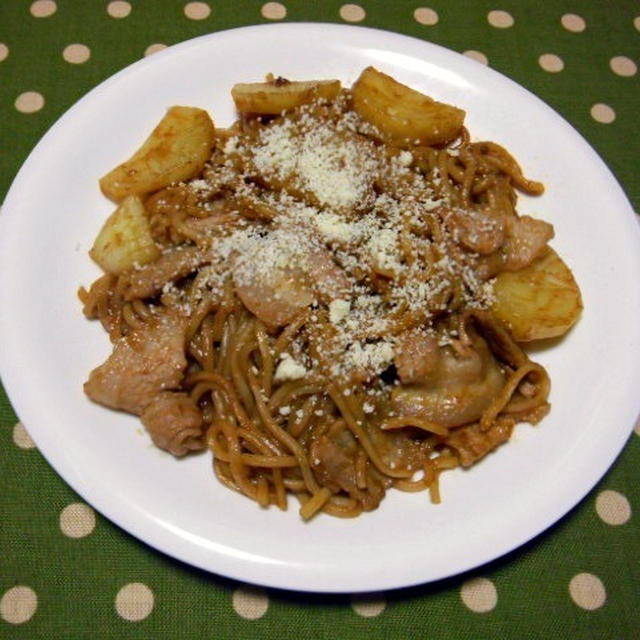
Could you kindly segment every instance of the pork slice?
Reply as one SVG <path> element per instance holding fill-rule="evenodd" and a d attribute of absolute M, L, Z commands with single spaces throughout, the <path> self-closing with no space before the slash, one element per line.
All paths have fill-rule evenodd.
<path fill-rule="evenodd" d="M 356 474 L 354 458 L 348 454 L 332 440 L 326 436 L 322 436 L 312 444 L 310 452 L 314 465 L 314 472 L 318 479 L 334 493 L 342 490 L 351 495 L 359 495 L 359 490 L 357 486 Z"/>
<path fill-rule="evenodd" d="M 313 302 L 313 294 L 306 284 L 297 274 L 287 275 L 275 273 L 267 279 L 246 282 L 236 278 L 236 292 L 243 304 L 271 330 L 287 325 L 304 309 Z"/>
<path fill-rule="evenodd" d="M 394 363 L 400 380 L 405 384 L 416 382 L 426 378 L 435 371 L 438 365 L 439 356 L 437 340 L 432 336 L 425 335 L 423 332 L 412 330 L 404 332 L 397 337 L 394 349 Z"/>
<path fill-rule="evenodd" d="M 169 253 L 163 254 L 159 259 L 123 276 L 125 279 L 123 293 L 125 300 L 143 299 L 157 295 L 168 282 L 173 282 L 187 276 L 201 266 L 211 261 L 208 252 L 193 246 L 178 247 Z"/>
<path fill-rule="evenodd" d="M 355 462 L 355 451 L 350 451 L 342 444 L 326 436 L 322 436 L 312 444 L 310 451 L 314 473 L 320 482 L 330 490 L 335 493 L 342 491 L 359 502 L 365 511 L 370 511 L 376 508 L 384 496 L 384 488 L 378 479 L 370 473 L 367 474 L 367 490 L 358 489 Z"/>
<path fill-rule="evenodd" d="M 491 254 L 503 245 L 505 238 L 505 222 L 503 218 L 492 214 L 488 211 L 455 209 L 444 219 L 449 230 L 460 243 L 470 250 L 482 255 Z"/>
<path fill-rule="evenodd" d="M 478 423 L 456 429 L 443 443 L 456 450 L 462 466 L 467 467 L 472 465 L 501 444 L 509 440 L 515 423 L 511 420 L 496 423 L 488 430 L 483 432 Z"/>
<path fill-rule="evenodd" d="M 449 346 L 439 349 L 436 368 L 421 380 L 411 384 L 394 387 L 391 393 L 392 404 L 399 415 L 419 416 L 446 427 L 455 427 L 478 420 L 493 398 L 504 387 L 504 376 L 485 341 L 470 328 L 471 345 L 466 354 L 456 354 Z"/>
<path fill-rule="evenodd" d="M 149 433 L 155 445 L 177 457 L 183 456 L 190 451 L 204 449 L 202 426 L 203 422 L 202 415 L 195 403 L 186 393 L 166 391 L 158 394 L 144 410 L 141 416 L 141 421 Z"/>
<path fill-rule="evenodd" d="M 504 265 L 507 270 L 517 270 L 527 266 L 541 254 L 547 244 L 554 236 L 553 225 L 526 215 L 519 218 L 509 218 L 507 222 L 507 238 L 502 248 L 504 259 Z"/>
<path fill-rule="evenodd" d="M 186 363 L 184 342 L 187 320 L 171 311 L 158 315 L 151 321 L 116 341 L 112 353 L 103 364 L 93 370 L 84 386 L 85 393 L 94 401 L 109 407 L 138 415 L 145 409 L 158 393 L 164 390 L 177 388 L 181 382 Z"/>
<path fill-rule="evenodd" d="M 241 268 L 235 270 L 233 276 L 236 291 L 243 304 L 271 330 L 287 325 L 304 309 L 311 305 L 316 296 L 321 300 L 327 302 L 337 298 L 344 298 L 349 290 L 349 282 L 344 272 L 333 260 L 328 250 L 313 247 L 307 251 L 296 245 L 297 238 L 282 234 L 272 234 L 243 258 Z"/>

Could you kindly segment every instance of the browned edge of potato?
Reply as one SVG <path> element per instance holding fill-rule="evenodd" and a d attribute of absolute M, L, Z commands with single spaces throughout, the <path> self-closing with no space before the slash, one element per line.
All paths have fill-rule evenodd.
<path fill-rule="evenodd" d="M 136 267 L 154 261 L 159 257 L 160 253 L 153 239 L 143 202 L 138 196 L 130 195 L 125 198 L 105 222 L 97 236 L 89 253 L 90 257 L 107 272 L 117 275 Z"/>
<path fill-rule="evenodd" d="M 232 87 L 231 94 L 237 110 L 241 113 L 261 115 L 276 115 L 294 108 L 311 102 L 318 98 L 330 100 L 336 98 L 341 88 L 340 80 L 298 81 L 289 81 L 281 78 L 277 78 L 271 81 L 259 83 L 242 83 L 236 84 Z"/>
<path fill-rule="evenodd" d="M 354 110 L 365 120 L 376 127 L 382 135 L 395 145 L 403 146 L 444 144 L 455 139 L 459 134 L 464 123 L 465 111 L 454 106 L 439 102 L 397 81 L 391 77 L 371 67 L 367 67 L 361 74 L 352 88 Z"/>
<path fill-rule="evenodd" d="M 155 191 L 177 181 L 187 180 L 199 174 L 205 163 L 210 157 L 214 142 L 215 130 L 213 122 L 206 111 L 198 108 L 179 106 L 172 106 L 143 144 L 129 159 L 115 168 L 100 179 L 100 187 L 105 195 L 115 201 L 119 201 L 131 194 L 141 195 Z"/>
<path fill-rule="evenodd" d="M 508 327 L 516 341 L 523 342 L 558 337 L 567 332 L 579 318 L 583 307 L 581 293 L 571 271 L 554 250 L 548 245 L 539 257 L 526 267 L 517 271 L 500 273 L 495 279 L 493 289 L 495 300 L 492 306 L 492 311 L 496 318 Z"/>

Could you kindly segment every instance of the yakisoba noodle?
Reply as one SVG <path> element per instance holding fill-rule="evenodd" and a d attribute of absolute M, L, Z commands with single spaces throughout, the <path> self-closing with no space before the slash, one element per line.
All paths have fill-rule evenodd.
<path fill-rule="evenodd" d="M 328 97 L 320 90 L 279 114 L 244 115 L 229 129 L 214 129 L 211 154 L 199 175 L 144 193 L 144 217 L 157 252 L 146 262 L 107 273 L 81 294 L 86 317 L 99 319 L 115 344 L 111 358 L 92 372 L 84 390 L 95 401 L 139 415 L 155 444 L 178 456 L 205 448 L 212 452 L 214 472 L 221 483 L 266 507 L 273 504 L 285 510 L 290 496 L 297 496 L 305 520 L 320 512 L 348 518 L 376 508 L 390 487 L 405 491 L 429 491 L 432 501 L 439 502 L 438 478 L 445 469 L 471 465 L 509 438 L 516 422 L 538 422 L 548 411 L 549 378 L 543 367 L 531 361 L 494 313 L 493 281 L 499 273 L 522 269 L 543 255 L 553 230 L 547 223 L 516 213 L 516 189 L 537 196 L 543 185 L 526 179 L 510 153 L 493 142 L 473 142 L 460 121 L 453 136 L 427 144 L 421 138 L 401 140 L 358 106 L 354 91 L 341 89 Z M 287 88 L 287 81 L 276 80 L 270 86 Z"/>

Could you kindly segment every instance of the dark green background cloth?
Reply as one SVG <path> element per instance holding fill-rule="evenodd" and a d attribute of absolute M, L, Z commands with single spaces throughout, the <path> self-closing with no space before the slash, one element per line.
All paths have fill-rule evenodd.
<path fill-rule="evenodd" d="M 0 388 L 0 638 L 331 638 L 414 638 L 437 639 L 529 638 L 640 639 L 640 482 L 640 426 L 636 429 L 615 465 L 589 496 L 551 529 L 510 555 L 472 572 L 429 585 L 372 595 L 314 595 L 255 588 L 197 570 L 156 552 L 93 512 L 56 474 L 33 446 Z M 559 112 L 593 145 L 621 183 L 636 211 L 640 210 L 640 73 L 640 5 L 637 1 L 433 0 L 360 0 L 356 6 L 334 0 L 263 2 L 248 0 L 210 0 L 205 4 L 174 0 L 131 0 L 127 3 L 92 0 L 0 0 L 0 203 L 27 154 L 56 119 L 86 92 L 117 71 L 143 57 L 150 44 L 171 45 L 199 35 L 245 25 L 277 21 L 347 22 L 395 31 L 463 52 L 481 52 L 490 66 L 532 91 Z M 90 56 L 83 62 L 68 62 L 62 52 L 73 43 L 87 46 Z M 44 98 L 44 106 L 30 113 L 23 110 L 32 103 L 34 91 Z"/>

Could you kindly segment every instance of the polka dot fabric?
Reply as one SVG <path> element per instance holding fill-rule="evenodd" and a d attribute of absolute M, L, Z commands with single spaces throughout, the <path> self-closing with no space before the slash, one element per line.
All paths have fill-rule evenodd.
<path fill-rule="evenodd" d="M 239 583 L 195 570 L 158 553 L 122 532 L 71 490 L 48 465 L 0 387 L 0 523 L 0 638 L 175 638 L 236 637 L 265 640 L 308 637 L 385 639 L 434 638 L 449 640 L 520 638 L 636 638 L 640 627 L 640 611 L 637 606 L 640 550 L 638 514 L 640 510 L 640 419 L 621 457 L 597 487 L 562 521 L 524 547 L 485 567 L 438 583 L 391 592 L 330 595 L 288 593 Z M 0 205 L 20 165 L 48 127 L 84 93 L 126 65 L 192 37 L 244 25 L 292 21 L 331 22 L 392 30 L 442 45 L 510 77 L 546 101 L 582 133 L 604 159 L 624 187 L 636 211 L 640 211 L 640 183 L 637 169 L 640 129 L 637 125 L 640 53 L 640 11 L 635 0 L 542 3 L 537 0 L 506 0 L 500 3 L 390 0 L 299 2 L 153 0 L 78 2 L 16 0 L 0 3 Z M 375 557 L 368 569 L 375 575 Z"/>

